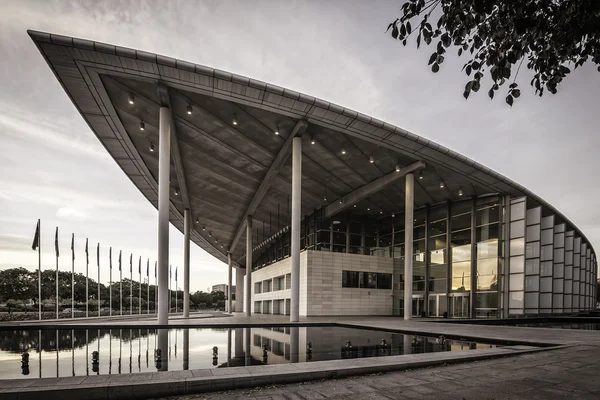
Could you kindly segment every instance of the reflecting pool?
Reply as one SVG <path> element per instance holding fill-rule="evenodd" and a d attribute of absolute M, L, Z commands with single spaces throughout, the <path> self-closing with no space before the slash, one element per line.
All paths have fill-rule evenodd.
<path fill-rule="evenodd" d="M 390 332 L 337 327 L 310 327 L 218 328 L 152 329 L 141 328 L 120 329 L 56 330 L 0 330 L 0 379 L 11 379 L 41 377 L 58 377 L 132 373 L 230 367 L 316 361 L 450 351 L 497 347 L 493 345 L 436 337 L 416 336 Z"/>

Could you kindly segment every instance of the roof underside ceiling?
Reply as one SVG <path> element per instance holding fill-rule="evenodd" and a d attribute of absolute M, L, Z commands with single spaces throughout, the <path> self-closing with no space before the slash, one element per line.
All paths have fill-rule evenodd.
<path fill-rule="evenodd" d="M 159 84 L 167 87 L 185 182 L 180 182 L 177 172 L 177 160 L 172 159 L 170 222 L 183 231 L 184 198 L 175 194 L 175 189 L 187 187 L 191 217 L 199 222 L 193 225 L 192 240 L 220 260 L 226 261 L 226 254 L 258 189 L 299 120 L 307 121 L 307 128 L 302 134 L 303 148 L 302 179 L 302 212 L 307 214 L 395 170 L 397 164 L 402 167 L 422 160 L 426 165 L 420 179 L 415 179 L 415 207 L 431 205 L 458 198 L 460 188 L 464 197 L 494 193 L 531 196 L 533 202 L 546 203 L 517 184 L 460 155 L 408 132 L 347 109 L 285 89 L 204 67 L 135 50 L 37 32 L 30 32 L 47 61 L 77 108 L 114 159 L 153 205 L 157 207 L 158 145 L 159 108 L 162 100 L 158 92 Z M 267 237 L 290 222 L 291 156 L 287 159 L 269 184 L 266 193 L 253 214 L 253 229 L 264 229 Z M 404 179 L 398 179 L 375 194 L 358 202 L 352 212 L 376 216 L 401 212 L 404 207 Z M 233 251 L 233 260 L 239 260 L 244 254 L 245 230 Z M 136 97 L 133 105 L 128 102 L 130 92 Z M 140 131 L 140 121 L 144 121 L 145 129 Z M 187 106 L 192 106 L 192 113 L 188 115 Z M 155 151 L 149 151 L 153 142 Z"/>
<path fill-rule="evenodd" d="M 193 227 L 197 233 L 225 253 L 255 193 L 266 173 L 297 121 L 289 117 L 250 106 L 169 87 L 169 92 L 176 133 L 180 148 L 193 218 L 200 222 Z M 307 214 L 394 170 L 412 163 L 417 159 L 319 125 L 309 123 L 303 137 L 302 194 L 302 214 Z M 158 133 L 160 101 L 155 82 L 105 75 L 100 75 L 101 80 L 119 119 L 154 179 L 158 178 Z M 291 173 L 292 173 L 290 156 L 272 183 L 253 216 L 253 230 L 264 230 L 267 237 L 290 222 Z M 458 198 L 458 189 L 462 188 L 465 196 L 490 192 L 484 188 L 474 185 L 465 177 L 455 175 L 443 168 L 427 165 L 422 174 L 423 178 L 415 181 L 415 206 L 435 204 L 451 198 Z M 353 212 L 361 214 L 384 215 L 402 211 L 404 207 L 404 179 L 399 179 L 376 194 L 359 202 Z M 175 196 L 176 188 L 181 187 L 172 161 L 171 176 L 171 201 L 182 214 L 185 207 L 181 196 Z M 233 252 L 233 259 L 239 259 L 244 252 L 245 233 Z M 134 94 L 134 105 L 128 103 L 129 94 Z M 140 131 L 140 121 L 144 121 L 145 129 Z M 150 151 L 150 143 L 154 144 L 155 152 Z M 192 107 L 192 115 L 187 112 L 188 105 Z M 444 182 L 445 187 L 440 189 L 440 182 Z"/>

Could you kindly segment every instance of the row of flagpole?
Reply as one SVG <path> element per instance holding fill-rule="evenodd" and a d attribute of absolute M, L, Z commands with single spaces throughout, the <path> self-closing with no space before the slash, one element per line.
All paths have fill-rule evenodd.
<path fill-rule="evenodd" d="M 41 254 L 41 222 L 38 218 L 32 246 L 32 250 L 38 250 L 38 305 L 39 319 L 42 320 L 42 297 Z M 55 234 L 56 278 L 56 318 L 59 319 L 59 260 L 58 227 L 56 227 Z M 73 232 L 71 243 L 72 258 L 71 279 L 71 318 L 74 318 L 75 292 L 74 267 L 75 269 L 75 247 L 74 242 L 75 238 Z M 88 239 L 86 238 L 85 250 L 86 256 L 86 317 L 89 317 L 89 260 Z M 98 296 L 97 300 L 98 316 L 101 316 L 100 249 L 100 245 L 98 242 L 97 249 L 97 263 L 98 273 L 97 292 Z M 112 247 L 109 247 L 109 316 L 112 316 Z M 120 311 L 119 315 L 123 315 L 122 280 L 122 251 L 119 251 L 118 261 L 120 278 L 119 283 L 119 292 L 120 296 L 119 307 Z M 129 314 L 133 316 L 133 253 L 130 256 L 130 299 Z M 138 264 L 139 276 L 139 314 L 142 314 L 142 259 L 140 255 Z M 150 314 L 150 261 L 148 258 L 147 263 L 147 314 Z M 158 304 L 157 267 L 157 263 L 155 262 L 154 270 L 155 280 L 155 304 Z M 177 298 L 178 285 L 177 280 L 177 266 L 175 269 L 175 283 L 176 287 L 175 294 L 175 312 L 177 312 L 178 299 Z M 172 271 L 171 265 L 169 271 L 169 298 L 171 297 Z M 157 309 L 155 305 L 155 314 Z"/>

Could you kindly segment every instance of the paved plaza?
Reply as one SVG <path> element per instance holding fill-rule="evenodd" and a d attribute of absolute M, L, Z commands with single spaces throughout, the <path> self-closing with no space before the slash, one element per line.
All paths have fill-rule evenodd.
<path fill-rule="evenodd" d="M 590 345 L 580 345 L 573 347 L 514 357 L 407 371 L 287 385 L 281 385 L 206 394 L 172 397 L 166 398 L 172 400 L 223 399 L 279 400 L 312 399 L 419 399 L 496 400 L 507 399 L 516 400 L 549 399 L 600 399 L 600 382 L 597 377 L 600 366 L 600 347 Z"/>
<path fill-rule="evenodd" d="M 423 319 L 407 321 L 396 318 L 322 317 L 304 319 L 300 324 L 319 324 L 330 322 L 346 326 L 365 327 L 387 330 L 399 330 L 416 334 L 444 335 L 465 338 L 483 338 L 500 341 L 511 341 L 517 345 L 463 352 L 432 353 L 353 360 L 337 360 L 307 363 L 134 374 L 29 380 L 7 383 L 0 388 L 0 398 L 34 398 L 43 390 L 47 399 L 87 393 L 93 388 L 96 398 L 165 398 L 181 400 L 230 398 L 269 399 L 322 399 L 326 398 L 381 399 L 589 399 L 600 398 L 600 383 L 596 376 L 600 366 L 600 336 L 597 331 L 458 324 Z M 221 314 L 220 318 L 208 318 L 204 315 L 188 319 L 175 316 L 169 321 L 169 327 L 224 327 L 290 323 L 287 317 L 254 315 L 250 318 L 240 314 L 232 316 Z M 128 318 L 97 318 L 92 326 L 155 326 L 152 318 L 135 316 Z M 75 324 L 85 327 L 85 321 L 60 320 L 52 324 L 64 329 Z M 7 325 L 23 327 L 25 323 L 12 323 Z M 533 345 L 541 345 L 553 347 L 542 349 Z M 179 397 L 167 397 L 175 393 L 183 395 Z"/>

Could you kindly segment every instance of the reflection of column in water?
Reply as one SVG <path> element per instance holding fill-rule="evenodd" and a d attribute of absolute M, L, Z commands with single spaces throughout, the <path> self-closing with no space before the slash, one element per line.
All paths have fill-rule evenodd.
<path fill-rule="evenodd" d="M 404 334 L 403 337 L 403 354 L 411 354 L 412 352 L 412 336 L 407 334 Z"/>
<path fill-rule="evenodd" d="M 138 372 L 141 372 L 141 329 L 139 329 L 138 332 L 138 368 Z"/>
<path fill-rule="evenodd" d="M 99 355 L 100 353 L 100 340 L 101 334 L 100 329 L 98 329 L 97 336 L 97 351 Z M 97 375 L 99 375 L 99 368 L 97 368 Z M 98 307 L 99 308 L 100 308 L 99 304 Z M 98 361 L 99 363 L 99 358 Z M 100 314 L 100 311 L 99 312 Z"/>
<path fill-rule="evenodd" d="M 119 349 L 118 368 L 118 374 L 121 374 L 122 358 L 122 329 L 120 329 L 119 332 Z"/>
<path fill-rule="evenodd" d="M 177 337 L 178 333 L 176 328 L 174 331 L 175 339 L 174 350 L 174 354 L 176 360 L 177 358 Z"/>
<path fill-rule="evenodd" d="M 232 331 L 230 327 L 228 330 L 228 336 L 227 355 L 227 366 L 230 367 L 231 365 L 231 355 L 232 335 Z M 184 337 L 184 350 L 185 348 L 185 335 Z M 231 312 L 231 310 L 228 311 Z"/>
<path fill-rule="evenodd" d="M 297 327 L 291 327 L 290 330 L 290 352 L 291 350 L 290 358 L 290 362 L 293 363 L 298 363 L 299 359 L 299 328 Z"/>
<path fill-rule="evenodd" d="M 132 333 L 132 329 L 130 329 L 129 338 L 130 349 L 129 358 L 129 373 L 132 373 L 132 337 L 133 339 Z M 130 313 L 131 311 L 131 306 L 130 308 Z"/>
<path fill-rule="evenodd" d="M 149 368 L 149 329 L 147 329 L 147 335 L 146 352 L 146 368 Z"/>
<path fill-rule="evenodd" d="M 109 375 L 111 374 L 112 370 L 112 329 L 110 329 L 109 332 Z M 111 308 L 112 310 L 112 307 Z"/>
<path fill-rule="evenodd" d="M 60 331 L 56 330 L 56 376 L 58 379 L 59 375 L 59 332 Z"/>
<path fill-rule="evenodd" d="M 38 344 L 39 364 L 39 378 L 42 378 L 42 333 L 40 329 L 38 332 Z"/>
<path fill-rule="evenodd" d="M 251 348 L 250 343 L 251 329 L 249 328 L 245 328 L 245 338 L 244 336 L 245 342 L 245 365 L 250 367 L 251 363 Z"/>
<path fill-rule="evenodd" d="M 168 371 L 168 359 L 166 356 L 168 350 L 169 342 L 169 333 L 168 329 L 158 329 L 158 346 L 156 350 L 158 359 L 157 358 L 156 366 L 158 371 Z"/>
<path fill-rule="evenodd" d="M 86 328 L 86 362 L 86 376 L 89 376 L 89 365 L 88 363 L 89 359 L 89 345 L 88 347 L 89 339 L 89 332 Z"/>
<path fill-rule="evenodd" d="M 75 376 L 75 346 L 74 331 L 72 328 L 71 333 L 71 337 L 72 355 L 72 376 Z"/>
<path fill-rule="evenodd" d="M 168 334 L 168 359 L 170 362 L 171 358 L 171 332 L 169 329 Z M 169 300 L 170 302 L 170 299 Z"/>
<path fill-rule="evenodd" d="M 188 371 L 189 367 L 189 330 L 190 329 L 186 328 L 183 331 L 183 369 Z"/>
<path fill-rule="evenodd" d="M 234 354 L 234 358 L 239 359 L 243 357 L 244 357 L 243 346 L 243 329 L 241 328 L 235 328 L 235 333 Z"/>

